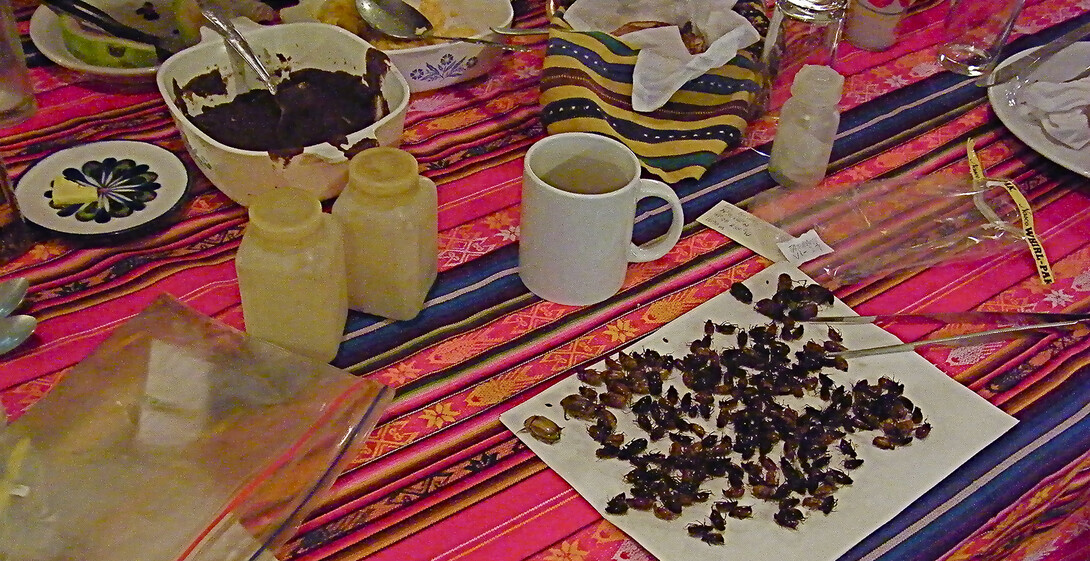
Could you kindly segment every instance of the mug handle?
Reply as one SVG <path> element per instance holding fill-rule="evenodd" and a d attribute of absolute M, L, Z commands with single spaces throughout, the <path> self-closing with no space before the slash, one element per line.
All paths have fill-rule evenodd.
<path fill-rule="evenodd" d="M 684 217 L 682 205 L 676 193 L 666 184 L 660 181 L 651 179 L 640 179 L 640 185 L 637 191 L 637 202 L 643 198 L 652 197 L 661 198 L 669 204 L 672 212 L 672 221 L 668 231 L 665 235 L 639 247 L 634 243 L 630 243 L 629 262 L 646 262 L 661 258 L 676 245 L 680 238 L 684 224 Z"/>

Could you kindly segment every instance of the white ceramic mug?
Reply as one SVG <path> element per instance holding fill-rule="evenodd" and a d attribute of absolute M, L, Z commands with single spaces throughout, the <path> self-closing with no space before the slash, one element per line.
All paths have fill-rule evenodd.
<path fill-rule="evenodd" d="M 572 305 L 587 305 L 602 301 L 615 294 L 622 287 L 629 262 L 645 262 L 663 257 L 679 240 L 684 222 L 682 206 L 674 191 L 662 181 L 640 178 L 640 165 L 635 155 L 619 141 L 593 133 L 571 132 L 549 136 L 532 145 L 525 158 L 522 191 L 519 257 L 520 275 L 524 283 L 534 294 L 553 302 Z M 637 201 L 646 197 L 658 197 L 668 202 L 672 213 L 672 222 L 667 234 L 642 246 L 632 243 L 632 237 Z"/>

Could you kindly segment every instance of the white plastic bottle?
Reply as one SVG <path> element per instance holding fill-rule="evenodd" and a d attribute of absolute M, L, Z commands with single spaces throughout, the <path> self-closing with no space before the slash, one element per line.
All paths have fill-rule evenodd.
<path fill-rule="evenodd" d="M 781 185 L 788 188 L 816 186 L 825 175 L 840 118 L 837 105 L 842 93 L 844 78 L 829 66 L 807 65 L 798 72 L 791 86 L 792 97 L 782 106 L 777 132 L 774 139 L 768 166 L 770 174 Z"/>
<path fill-rule="evenodd" d="M 362 151 L 350 160 L 348 184 L 333 205 L 332 214 L 344 225 L 345 232 L 350 308 L 396 320 L 413 319 L 422 309 L 425 298 L 436 278 L 438 265 L 437 222 L 437 192 L 433 182 L 419 174 L 417 161 L 411 154 L 397 148 L 378 147 Z"/>
<path fill-rule="evenodd" d="M 284 188 L 265 192 L 254 198 L 248 209 L 249 221 L 235 260 L 247 333 L 317 360 L 328 362 L 334 358 L 341 342 L 348 312 L 344 241 L 341 227 L 331 215 L 323 213 L 319 199 L 312 193 L 298 189 Z"/>

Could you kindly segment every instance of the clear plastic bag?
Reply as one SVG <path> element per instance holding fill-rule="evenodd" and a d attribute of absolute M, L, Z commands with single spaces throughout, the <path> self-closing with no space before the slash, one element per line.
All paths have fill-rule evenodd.
<path fill-rule="evenodd" d="M 67 373 L 52 391 L 0 433 L 0 559 L 7 561 L 95 560 L 100 561 L 220 561 L 273 560 L 274 550 L 288 540 L 335 478 L 353 460 L 392 394 L 390 388 L 289 352 L 226 327 L 165 296 L 119 328 L 87 358 Z"/>
<path fill-rule="evenodd" d="M 1009 193 L 997 182 L 985 181 L 975 185 L 968 177 L 953 177 L 936 174 L 920 178 L 907 176 L 861 183 L 837 192 L 821 188 L 792 191 L 776 189 L 753 198 L 746 207 L 749 212 L 795 235 L 812 229 L 835 251 L 805 264 L 800 267 L 824 285 L 834 287 L 910 269 L 918 269 L 942 263 L 964 262 L 999 256 L 1027 248 L 1020 224 L 1019 210 Z"/>

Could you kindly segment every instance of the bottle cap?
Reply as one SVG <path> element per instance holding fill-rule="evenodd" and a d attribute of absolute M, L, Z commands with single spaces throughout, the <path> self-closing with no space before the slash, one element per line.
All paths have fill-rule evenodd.
<path fill-rule="evenodd" d="M 351 158 L 349 165 L 349 188 L 357 188 L 374 195 L 391 195 L 415 188 L 419 182 L 418 162 L 412 155 L 403 150 L 390 147 L 375 147 L 362 151 Z"/>
<path fill-rule="evenodd" d="M 792 96 L 804 95 L 814 102 L 826 104 L 836 104 L 841 98 L 844 81 L 844 77 L 829 66 L 819 65 L 805 65 L 797 72 L 791 87 Z"/>
<path fill-rule="evenodd" d="M 298 240 L 314 232 L 320 227 L 322 210 L 320 200 L 313 193 L 293 188 L 279 188 L 267 191 L 255 197 L 248 208 L 249 226 L 256 229 L 256 233 L 264 237 L 286 241 Z"/>

